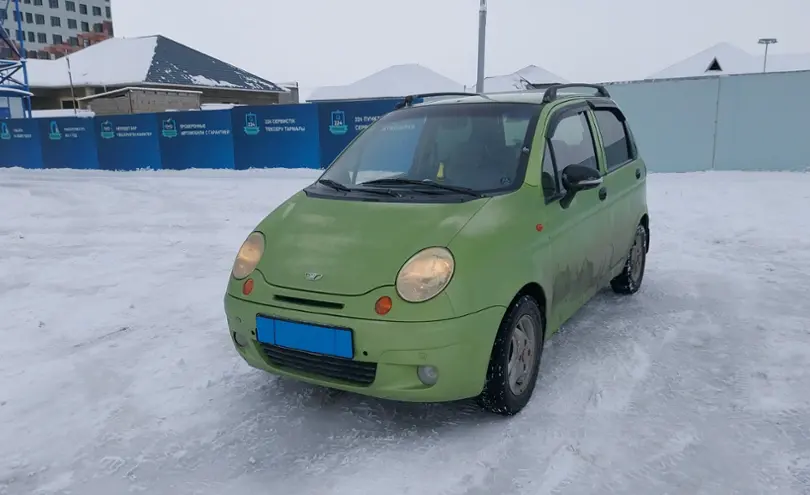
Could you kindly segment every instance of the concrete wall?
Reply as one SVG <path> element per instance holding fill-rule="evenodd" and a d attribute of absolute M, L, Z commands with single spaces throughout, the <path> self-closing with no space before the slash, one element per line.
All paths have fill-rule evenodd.
<path fill-rule="evenodd" d="M 279 102 L 279 94 L 259 92 L 226 90 L 198 87 L 188 88 L 165 86 L 169 89 L 190 90 L 202 91 L 200 103 L 228 103 L 250 105 L 258 105 L 275 104 Z M 33 109 L 44 110 L 67 108 L 72 108 L 70 88 L 55 89 L 47 88 L 31 88 L 33 93 L 32 104 Z M 75 89 L 77 98 L 102 93 L 105 89 L 101 87 L 80 87 Z M 110 87 L 106 89 L 110 91 L 118 88 Z"/>
<path fill-rule="evenodd" d="M 51 89 L 51 88 L 46 89 L 32 88 L 34 95 L 31 99 L 32 109 L 37 110 L 48 110 L 68 108 L 73 109 L 72 100 L 70 88 Z M 76 99 L 92 95 L 96 93 L 93 88 L 84 87 L 74 88 Z"/>
<path fill-rule="evenodd" d="M 80 102 L 82 107 L 87 107 L 97 115 L 111 115 L 161 112 L 168 110 L 196 110 L 200 108 L 200 95 L 196 93 L 189 94 L 160 91 L 143 91 L 133 90 L 133 91 L 108 97 L 101 97 L 92 100 Z"/>
<path fill-rule="evenodd" d="M 679 172 L 709 170 L 810 170 L 810 139 L 806 137 L 810 112 L 810 71 L 739 75 L 608 84 L 608 90 L 627 115 L 641 151 L 651 170 L 661 172 Z"/>
<path fill-rule="evenodd" d="M 223 90 L 203 88 L 196 87 L 184 89 L 193 89 L 203 91 L 201 99 L 201 103 L 229 103 L 247 105 L 266 105 L 279 103 L 279 93 L 256 92 Z"/>
<path fill-rule="evenodd" d="M 299 91 L 298 87 L 286 87 L 290 91 L 287 93 L 283 93 L 279 94 L 279 104 L 295 104 L 300 103 L 299 96 Z"/>

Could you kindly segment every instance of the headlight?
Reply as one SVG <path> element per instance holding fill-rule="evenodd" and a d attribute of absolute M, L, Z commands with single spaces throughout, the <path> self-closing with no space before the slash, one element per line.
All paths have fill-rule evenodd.
<path fill-rule="evenodd" d="M 233 265 L 232 272 L 233 277 L 237 279 L 242 279 L 248 276 L 257 266 L 263 254 L 264 248 L 264 236 L 258 232 L 253 232 L 247 238 L 240 248 Z"/>
<path fill-rule="evenodd" d="M 448 249 L 440 247 L 432 247 L 421 251 L 409 259 L 399 271 L 396 281 L 396 291 L 402 299 L 409 302 L 423 302 L 431 299 L 439 294 L 449 283 L 454 272 L 454 258 Z"/>

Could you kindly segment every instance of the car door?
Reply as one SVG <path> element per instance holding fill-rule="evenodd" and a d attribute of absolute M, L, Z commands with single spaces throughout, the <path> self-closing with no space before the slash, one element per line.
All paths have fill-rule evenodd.
<path fill-rule="evenodd" d="M 644 165 L 639 159 L 625 117 L 619 108 L 611 102 L 592 104 L 592 116 L 596 125 L 602 165 L 605 172 L 603 185 L 607 196 L 605 204 L 613 228 L 605 239 L 612 247 L 610 259 L 611 271 L 615 273 L 620 270 L 631 247 L 637 223 L 640 219 L 643 201 L 638 195 L 643 193 L 642 185 L 646 175 Z"/>
<path fill-rule="evenodd" d="M 609 265 L 610 245 L 599 241 L 610 227 L 600 188 L 578 192 L 567 206 L 561 200 L 568 194 L 561 177 L 565 166 L 575 164 L 589 166 L 599 170 L 599 163 L 593 129 L 588 118 L 588 107 L 584 104 L 574 104 L 552 113 L 545 131 L 546 136 L 541 183 L 545 200 L 547 216 L 544 226 L 549 237 L 551 255 L 555 261 L 552 288 L 551 324 L 557 326 L 569 318 L 595 293 Z"/>

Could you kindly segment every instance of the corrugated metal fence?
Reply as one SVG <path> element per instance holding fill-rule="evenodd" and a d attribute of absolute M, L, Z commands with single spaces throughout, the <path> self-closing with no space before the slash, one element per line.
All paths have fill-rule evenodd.
<path fill-rule="evenodd" d="M 678 172 L 716 170 L 772 170 L 805 171 L 810 169 L 810 71 L 754 74 L 608 84 L 608 90 L 629 118 L 640 149 L 652 172 Z"/>

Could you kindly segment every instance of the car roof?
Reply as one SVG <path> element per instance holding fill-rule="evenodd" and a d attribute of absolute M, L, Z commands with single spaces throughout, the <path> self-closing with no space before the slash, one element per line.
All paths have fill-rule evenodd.
<path fill-rule="evenodd" d="M 412 104 L 414 106 L 441 105 L 467 103 L 489 103 L 493 102 L 506 103 L 544 104 L 545 89 L 536 89 L 520 91 L 463 95 L 452 95 L 428 97 L 421 102 Z M 567 101 L 574 100 L 613 101 L 608 97 L 578 93 L 575 91 L 568 93 L 564 88 L 556 96 L 553 101 Z"/>

